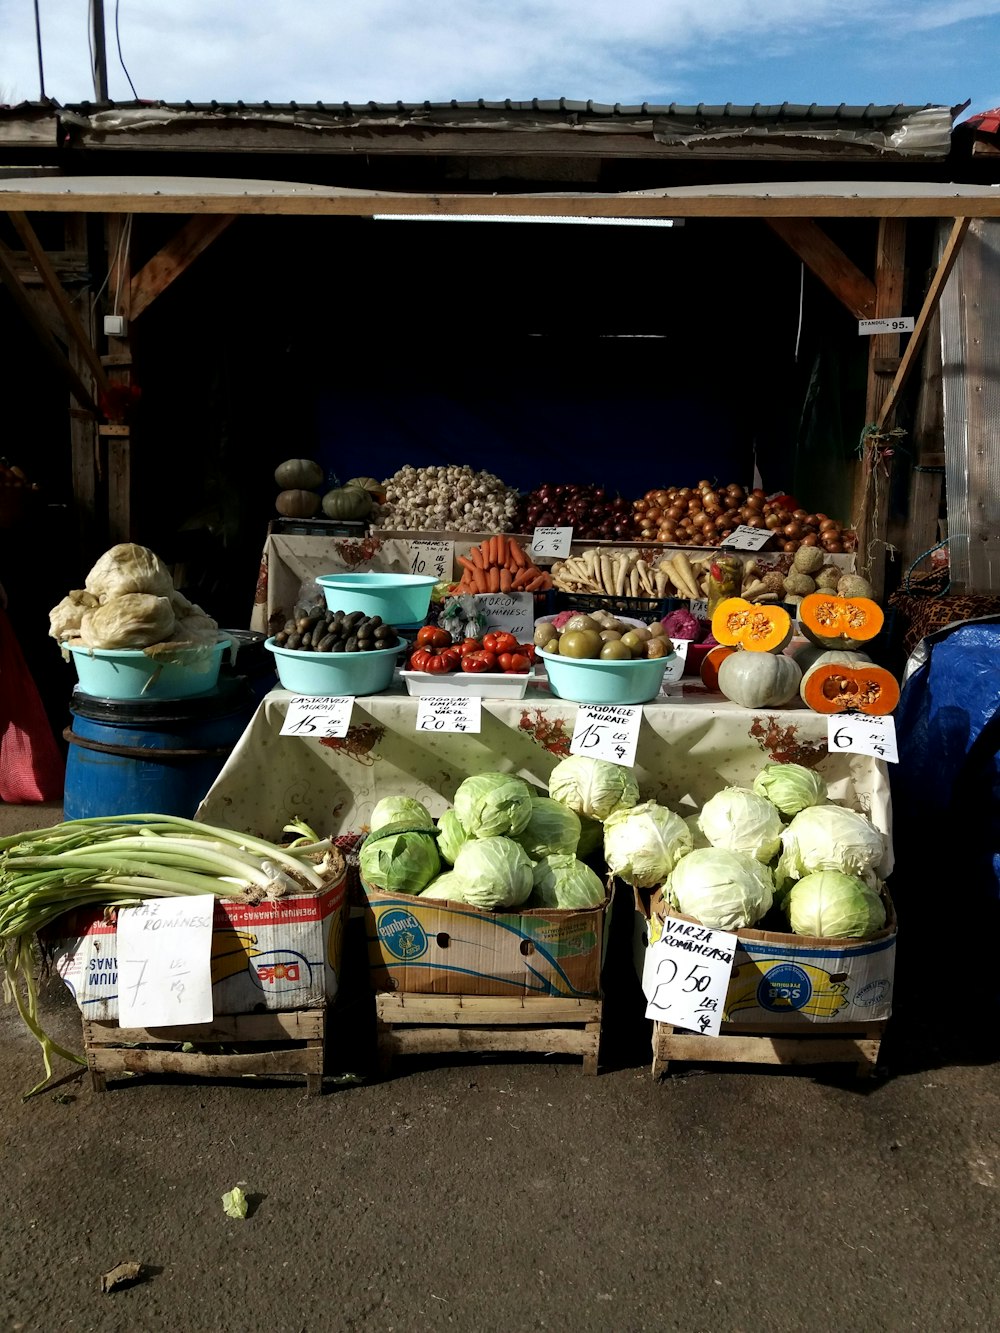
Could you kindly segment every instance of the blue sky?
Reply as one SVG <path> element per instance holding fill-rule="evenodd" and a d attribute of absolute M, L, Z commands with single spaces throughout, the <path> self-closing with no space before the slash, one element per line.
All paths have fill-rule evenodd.
<path fill-rule="evenodd" d="M 566 97 L 614 103 L 669 102 L 961 103 L 971 98 L 973 112 L 1000 105 L 1000 0 L 666 0 L 360 0 L 132 0 L 116 0 L 122 57 L 140 98 L 168 100 L 329 101 Z M 92 99 L 86 0 L 40 0 L 46 94 L 62 104 Z M 39 93 L 33 0 L 0 0 L 0 101 L 34 100 Z M 114 0 L 105 0 L 110 91 L 117 101 L 133 96 L 117 52 Z"/>

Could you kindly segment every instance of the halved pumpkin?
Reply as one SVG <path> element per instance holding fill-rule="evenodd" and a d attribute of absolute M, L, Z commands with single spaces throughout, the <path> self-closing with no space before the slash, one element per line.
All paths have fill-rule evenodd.
<path fill-rule="evenodd" d="M 863 597 L 842 597 L 824 592 L 817 592 L 805 596 L 799 606 L 799 623 L 803 634 L 813 642 L 829 649 L 851 649 L 874 638 L 882 629 L 884 621 L 883 611 L 872 599 Z"/>
<path fill-rule="evenodd" d="M 856 712 L 873 716 L 882 716 L 891 713 L 899 703 L 900 691 L 899 684 L 889 671 L 873 663 L 860 653 L 828 652 L 819 656 L 803 675 L 799 695 L 809 708 L 820 713 Z"/>
<path fill-rule="evenodd" d="M 733 597 L 721 601 L 712 615 L 712 634 L 720 644 L 742 648 L 754 652 L 780 653 L 792 638 L 792 623 L 789 614 L 781 606 L 752 603 L 743 598 Z"/>
<path fill-rule="evenodd" d="M 708 691 L 719 692 L 719 671 L 721 664 L 724 659 L 737 651 L 735 648 L 723 645 L 717 645 L 709 650 L 704 657 L 700 666 L 700 676 L 703 684 Z"/>

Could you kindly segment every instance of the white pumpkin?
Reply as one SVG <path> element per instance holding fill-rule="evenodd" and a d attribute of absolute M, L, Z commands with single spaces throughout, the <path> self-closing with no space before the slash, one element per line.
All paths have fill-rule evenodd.
<path fill-rule="evenodd" d="M 798 691 L 801 679 L 801 669 L 791 657 L 780 653 L 769 653 L 740 650 L 726 657 L 720 664 L 718 674 L 718 688 L 723 695 L 743 707 L 750 709 L 781 706 L 789 702 Z"/>

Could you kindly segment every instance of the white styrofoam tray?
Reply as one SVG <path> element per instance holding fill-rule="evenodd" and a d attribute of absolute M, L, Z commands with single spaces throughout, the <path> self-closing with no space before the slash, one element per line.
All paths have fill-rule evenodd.
<path fill-rule="evenodd" d="M 528 684 L 536 678 L 534 668 L 526 673 L 473 673 L 460 671 L 451 673 L 434 673 L 406 670 L 400 670 L 399 674 L 406 684 L 409 695 L 432 695 L 453 694 L 491 698 L 524 698 Z"/>

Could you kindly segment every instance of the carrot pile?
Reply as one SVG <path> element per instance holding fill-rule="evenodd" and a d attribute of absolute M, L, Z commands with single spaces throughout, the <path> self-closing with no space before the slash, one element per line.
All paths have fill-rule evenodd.
<path fill-rule="evenodd" d="M 548 590 L 553 586 L 550 574 L 537 567 L 515 538 L 499 535 L 488 538 L 470 550 L 469 555 L 457 557 L 463 568 L 457 591 L 465 593 L 513 592 L 536 592 Z"/>

